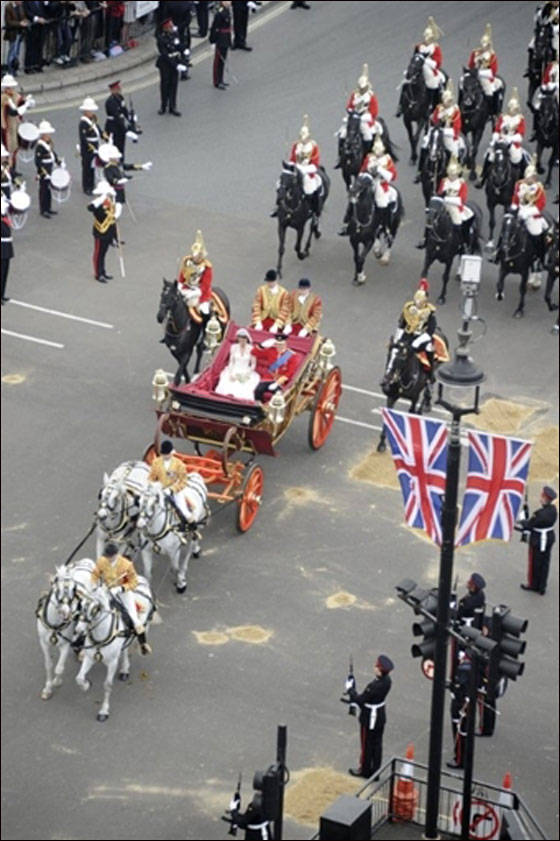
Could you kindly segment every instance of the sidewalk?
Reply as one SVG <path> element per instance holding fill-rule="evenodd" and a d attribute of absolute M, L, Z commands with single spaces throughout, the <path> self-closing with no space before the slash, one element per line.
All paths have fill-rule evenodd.
<path fill-rule="evenodd" d="M 79 63 L 75 66 L 63 69 L 56 65 L 45 66 L 43 74 L 28 76 L 19 76 L 18 81 L 25 95 L 32 94 L 37 104 L 30 114 L 45 112 L 55 106 L 62 107 L 80 103 L 85 96 L 102 96 L 107 94 L 107 86 L 112 80 L 120 79 L 127 93 L 157 82 L 160 74 L 155 66 L 157 54 L 156 40 L 153 31 L 137 38 L 138 46 L 128 50 L 120 56 L 86 64 Z M 205 50 L 213 51 L 214 47 L 210 45 L 207 38 L 200 39 L 193 36 L 191 47 L 191 61 Z M 249 15 L 249 33 L 253 24 L 265 15 L 267 7 L 276 5 L 279 0 L 263 0 L 259 13 Z"/>

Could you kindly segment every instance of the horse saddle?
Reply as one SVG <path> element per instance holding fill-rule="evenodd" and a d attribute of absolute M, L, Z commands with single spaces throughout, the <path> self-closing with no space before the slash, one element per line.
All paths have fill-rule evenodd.
<path fill-rule="evenodd" d="M 439 363 L 443 363 L 449 361 L 450 357 L 449 356 L 447 345 L 444 339 L 436 332 L 433 337 L 434 349 L 434 360 Z M 430 364 L 427 355 L 425 351 L 421 351 L 416 354 L 419 361 L 424 368 L 428 370 L 430 369 Z"/>

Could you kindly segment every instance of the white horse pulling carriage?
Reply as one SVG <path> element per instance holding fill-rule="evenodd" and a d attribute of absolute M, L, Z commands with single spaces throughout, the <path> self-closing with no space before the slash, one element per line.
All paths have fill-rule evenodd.
<path fill-rule="evenodd" d="M 139 547 L 138 535 L 136 531 L 136 524 L 142 492 L 148 488 L 149 465 L 142 461 L 126 461 L 119 466 L 109 475 L 104 472 L 103 486 L 99 494 L 99 505 L 96 515 L 97 526 L 96 535 L 96 546 L 97 558 L 103 553 L 104 544 L 109 540 L 125 545 L 134 554 Z"/>

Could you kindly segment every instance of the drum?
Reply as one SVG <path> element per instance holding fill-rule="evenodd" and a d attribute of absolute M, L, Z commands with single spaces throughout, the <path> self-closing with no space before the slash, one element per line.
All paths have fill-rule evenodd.
<path fill-rule="evenodd" d="M 10 198 L 10 204 L 9 213 L 13 229 L 20 230 L 24 226 L 27 220 L 29 210 L 31 203 L 31 199 L 25 189 L 19 189 L 13 191 Z"/>
<path fill-rule="evenodd" d="M 34 148 L 39 137 L 39 130 L 37 126 L 30 122 L 25 122 L 20 124 L 18 129 L 19 147 L 18 151 L 20 160 L 27 163 L 33 160 L 34 156 Z"/>
<path fill-rule="evenodd" d="M 55 168 L 54 168 L 51 174 L 51 188 L 53 198 L 59 203 L 65 202 L 70 198 L 71 184 L 71 176 L 67 169 L 60 166 Z"/>

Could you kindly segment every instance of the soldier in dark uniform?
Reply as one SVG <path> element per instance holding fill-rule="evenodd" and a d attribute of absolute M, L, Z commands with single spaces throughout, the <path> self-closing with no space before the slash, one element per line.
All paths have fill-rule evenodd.
<path fill-rule="evenodd" d="M 213 84 L 217 89 L 224 90 L 228 87 L 228 83 L 224 82 L 224 70 L 228 51 L 232 43 L 231 0 L 222 0 L 214 17 L 211 28 L 209 37 L 210 43 L 215 44 L 215 52 L 213 66 Z"/>
<path fill-rule="evenodd" d="M 107 143 L 101 145 L 99 149 L 99 158 L 104 163 L 103 172 L 103 177 L 115 191 L 116 195 L 116 202 L 121 205 L 126 203 L 125 190 L 126 182 L 132 178 L 132 176 L 124 174 L 128 171 L 137 171 L 141 170 L 150 171 L 152 166 L 151 161 L 139 164 L 131 164 L 121 163 L 122 155 L 118 148 L 114 144 Z"/>
<path fill-rule="evenodd" d="M 11 300 L 6 295 L 6 289 L 9 270 L 10 262 L 14 255 L 11 222 L 8 214 L 9 202 L 2 192 L 1 199 L 1 304 L 3 305 Z"/>
<path fill-rule="evenodd" d="M 94 215 L 93 231 L 94 243 L 93 266 L 95 279 L 102 284 L 113 278 L 105 270 L 105 257 L 110 244 L 117 240 L 117 231 L 116 222 L 122 211 L 122 204 L 115 203 L 115 190 L 105 181 L 100 181 L 92 193 L 97 197 L 87 207 Z"/>
<path fill-rule="evenodd" d="M 486 585 L 485 579 L 479 573 L 473 573 L 466 583 L 468 593 L 459 600 L 456 618 L 458 621 L 481 630 L 483 625 L 485 605 L 485 596 L 484 589 Z"/>
<path fill-rule="evenodd" d="M 80 107 L 82 114 L 79 124 L 79 138 L 82 172 L 82 190 L 87 195 L 92 195 L 94 184 L 94 164 L 102 137 L 102 133 L 95 112 L 99 110 L 96 102 L 90 97 L 86 97 Z"/>
<path fill-rule="evenodd" d="M 382 763 L 382 747 L 383 733 L 386 723 L 385 700 L 391 688 L 391 679 L 388 674 L 395 668 L 389 657 L 380 654 L 374 667 L 375 679 L 369 683 L 361 694 L 357 692 L 353 675 L 346 682 L 346 690 L 350 701 L 360 707 L 360 743 L 361 747 L 360 762 L 359 767 L 349 769 L 349 773 L 354 776 L 369 778 L 376 775 Z"/>
<path fill-rule="evenodd" d="M 550 486 L 544 486 L 541 493 L 541 508 L 534 512 L 532 516 L 521 521 L 522 530 L 529 532 L 528 583 L 519 585 L 523 589 L 545 594 L 549 569 L 551 549 L 556 540 L 554 529 L 557 518 L 557 511 L 553 503 L 558 495 Z"/>
<path fill-rule="evenodd" d="M 56 131 L 47 120 L 42 120 L 38 127 L 40 134 L 35 150 L 35 164 L 39 181 L 39 208 L 41 216 L 45 218 L 50 219 L 53 215 L 57 215 L 57 211 L 52 211 L 51 180 L 51 176 L 55 163 L 60 165 L 60 160 L 54 149 L 52 134 Z"/>
<path fill-rule="evenodd" d="M 245 839 L 251 840 L 271 838 L 270 822 L 264 818 L 262 804 L 262 794 L 256 791 L 244 814 L 240 813 L 241 803 L 240 795 L 234 796 L 230 803 L 229 809 L 231 816 L 232 825 L 245 830 Z"/>
<path fill-rule="evenodd" d="M 120 79 L 108 85 L 111 92 L 105 103 L 105 108 L 107 117 L 105 124 L 105 134 L 112 135 L 114 145 L 119 149 L 124 160 L 125 154 L 125 145 L 127 136 L 133 140 L 137 140 L 138 134 L 131 129 L 132 120 L 132 116 L 126 105 L 121 88 Z"/>
<path fill-rule="evenodd" d="M 181 116 L 176 103 L 179 73 L 186 69 L 187 65 L 183 61 L 180 39 L 174 29 L 173 22 L 170 18 L 162 22 L 160 33 L 157 38 L 157 45 L 159 54 L 156 62 L 160 75 L 160 93 L 161 103 L 158 114 L 165 114 L 169 105 L 169 113 L 176 116 Z"/>
<path fill-rule="evenodd" d="M 467 732 L 467 716 L 469 687 L 472 664 L 469 656 L 462 650 L 459 654 L 459 660 L 451 686 L 451 716 L 454 745 L 454 758 L 446 763 L 448 767 L 456 769 L 464 768 L 465 744 Z"/>
<path fill-rule="evenodd" d="M 10 154 L 2 142 L 1 149 L 1 179 L 0 188 L 2 193 L 8 201 L 10 198 L 13 187 L 13 180 L 11 172 L 10 159 Z"/>
<path fill-rule="evenodd" d="M 248 0 L 232 0 L 233 24 L 234 35 L 232 49 L 240 49 L 246 51 L 252 51 L 252 47 L 247 44 L 248 18 L 249 15 Z"/>

